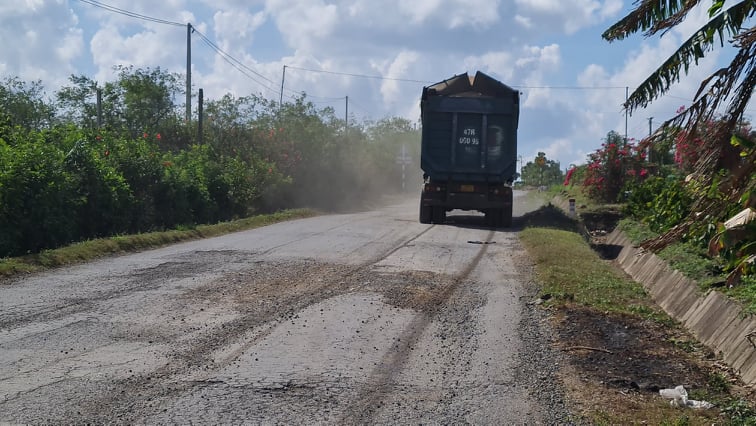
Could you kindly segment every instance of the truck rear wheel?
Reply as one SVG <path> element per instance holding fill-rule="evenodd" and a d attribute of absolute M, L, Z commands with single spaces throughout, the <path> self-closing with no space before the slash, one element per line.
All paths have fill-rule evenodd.
<path fill-rule="evenodd" d="M 434 206 L 432 209 L 432 219 L 433 223 L 438 224 L 442 224 L 445 222 L 446 216 L 446 211 L 444 207 L 442 206 Z"/>
<path fill-rule="evenodd" d="M 506 207 L 501 210 L 501 226 L 504 227 L 508 228 L 512 226 L 512 207 L 511 205 L 507 207 Z"/>
<path fill-rule="evenodd" d="M 420 223 L 425 224 L 430 224 L 432 219 L 432 208 L 429 206 L 424 205 L 421 200 L 420 206 L 419 217 L 419 219 Z"/>
<path fill-rule="evenodd" d="M 492 227 L 498 227 L 500 220 L 500 209 L 488 209 L 484 211 L 485 217 L 485 225 Z"/>

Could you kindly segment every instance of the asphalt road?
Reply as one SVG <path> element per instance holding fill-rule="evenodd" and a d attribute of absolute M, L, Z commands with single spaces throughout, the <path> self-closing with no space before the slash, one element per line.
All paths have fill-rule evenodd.
<path fill-rule="evenodd" d="M 549 349 L 549 331 L 531 302 L 536 293 L 528 261 L 514 229 L 494 230 L 483 227 L 483 216 L 459 212 L 445 225 L 421 225 L 417 220 L 417 199 L 367 212 L 321 216 L 89 263 L 21 278 L 0 285 L 0 423 L 279 424 L 546 424 L 559 422 L 566 416 L 553 377 L 557 361 Z M 535 208 L 516 192 L 515 217 Z"/>

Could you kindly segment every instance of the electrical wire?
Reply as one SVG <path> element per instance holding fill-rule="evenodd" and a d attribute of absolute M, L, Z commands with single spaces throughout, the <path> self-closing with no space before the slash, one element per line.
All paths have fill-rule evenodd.
<path fill-rule="evenodd" d="M 282 91 L 273 88 L 251 76 L 250 73 L 277 87 L 277 83 L 251 68 L 222 49 L 194 27 L 191 27 L 193 33 L 197 33 L 201 39 L 205 43 L 223 58 L 228 63 L 238 70 L 244 75 L 271 92 L 280 95 Z M 153 17 L 123 9 L 94 0 L 78 0 L 83 3 L 126 16 L 146 21 L 167 25 L 182 27 L 188 25 L 182 23 Z M 303 71 L 370 79 L 428 84 L 434 84 L 435 82 L 424 80 L 388 77 L 373 75 L 314 69 L 287 65 L 287 68 Z M 510 85 L 510 87 L 518 89 L 581 90 L 605 90 L 626 89 L 626 86 L 542 86 Z M 689 99 L 669 95 L 665 97 L 693 102 Z M 328 100 L 339 100 L 344 98 L 324 98 L 308 95 L 310 97 Z M 297 94 L 301 93 L 284 87 L 284 91 Z M 294 99 L 292 95 L 285 95 L 289 98 Z"/>
<path fill-rule="evenodd" d="M 401 78 L 386 77 L 382 76 L 364 74 L 312 69 L 287 65 L 286 67 L 288 68 L 310 72 L 321 73 L 371 79 L 394 81 L 428 84 L 434 84 L 435 82 L 424 80 Z M 620 89 L 626 89 L 626 86 L 537 86 L 515 85 L 509 85 L 513 88 L 524 89 L 553 89 L 576 90 L 597 90 Z"/>
<path fill-rule="evenodd" d="M 321 73 L 336 75 L 349 76 L 358 78 L 362 78 L 382 80 L 397 81 L 418 83 L 427 84 L 431 84 L 434 82 L 420 80 L 400 78 L 395 78 L 373 75 L 362 74 L 342 72 L 334 71 L 322 70 L 318 70 L 287 65 L 286 67 L 292 69 L 310 72 Z"/>
<path fill-rule="evenodd" d="M 529 86 L 513 85 L 509 85 L 510 87 L 520 89 L 542 89 L 565 90 L 607 90 L 622 89 L 626 89 L 626 86 Z"/>
<path fill-rule="evenodd" d="M 275 94 L 281 94 L 280 90 L 273 88 L 253 77 L 248 73 L 250 73 L 272 84 L 276 85 L 277 83 L 263 75 L 246 65 L 241 61 L 223 50 L 197 29 L 192 26 L 192 31 L 198 35 L 202 41 L 217 53 L 224 60 L 243 74 L 264 88 Z M 293 96 L 285 95 L 290 98 Z"/>
<path fill-rule="evenodd" d="M 184 27 L 187 25 L 176 22 L 148 16 L 118 8 L 114 6 L 108 5 L 95 0 L 79 0 L 80 2 L 104 9 L 113 12 L 123 15 L 147 21 L 168 25 Z"/>
<path fill-rule="evenodd" d="M 280 94 L 280 91 L 272 88 L 261 82 L 250 74 L 250 73 L 266 81 L 275 85 L 277 84 L 263 75 L 257 72 L 223 50 L 206 36 L 189 23 L 192 33 L 197 33 L 200 39 L 224 59 L 228 63 L 256 83 L 275 94 Z M 97 7 L 126 16 L 152 22 L 168 25 L 184 27 L 188 25 L 180 23 L 152 17 L 105 4 L 95 0 L 79 0 L 80 2 Z"/>

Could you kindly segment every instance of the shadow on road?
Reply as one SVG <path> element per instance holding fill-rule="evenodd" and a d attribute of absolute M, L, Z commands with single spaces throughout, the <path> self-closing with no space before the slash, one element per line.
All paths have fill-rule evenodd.
<path fill-rule="evenodd" d="M 513 218 L 512 226 L 508 228 L 496 228 L 496 230 L 504 232 L 519 232 L 526 228 L 532 227 L 549 228 L 563 230 L 582 234 L 586 234 L 584 227 L 575 219 L 569 217 L 559 208 L 551 204 L 547 204 L 534 211 Z M 445 226 L 453 226 L 461 228 L 474 229 L 494 229 L 485 224 L 485 220 L 483 214 L 469 214 L 454 214 L 447 216 Z"/>
<path fill-rule="evenodd" d="M 564 211 L 550 203 L 541 207 L 537 210 L 528 213 L 515 219 L 513 226 L 519 230 L 536 227 L 541 228 L 548 228 L 561 230 L 578 233 L 585 235 L 586 233 L 584 228 L 579 221 L 574 218 L 569 217 Z"/>

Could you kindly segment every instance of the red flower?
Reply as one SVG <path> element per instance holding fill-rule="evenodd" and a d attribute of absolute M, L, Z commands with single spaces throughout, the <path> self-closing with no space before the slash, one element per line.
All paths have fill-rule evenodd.
<path fill-rule="evenodd" d="M 143 132 L 143 138 L 147 138 L 148 136 L 149 135 L 145 132 L 144 134 Z"/>
<path fill-rule="evenodd" d="M 161 140 L 161 135 L 162 134 L 158 133 L 157 132 L 156 137 L 158 140 Z"/>

